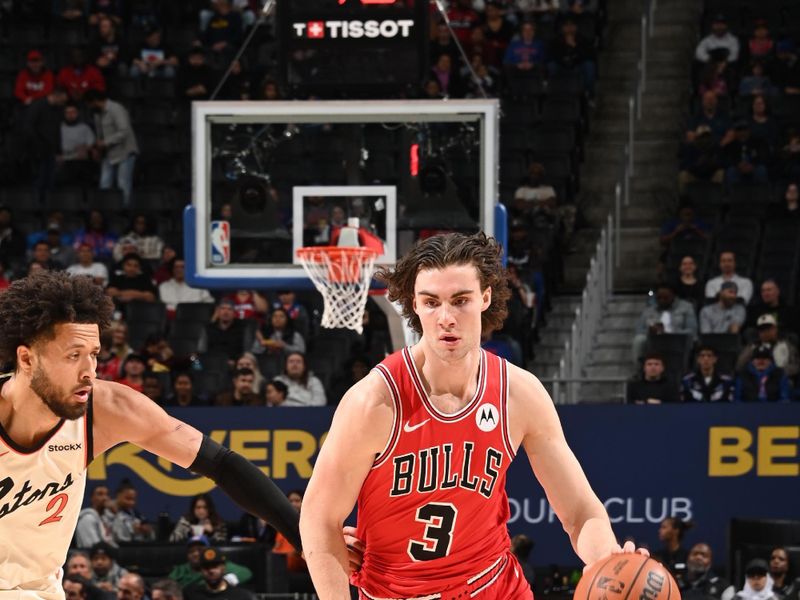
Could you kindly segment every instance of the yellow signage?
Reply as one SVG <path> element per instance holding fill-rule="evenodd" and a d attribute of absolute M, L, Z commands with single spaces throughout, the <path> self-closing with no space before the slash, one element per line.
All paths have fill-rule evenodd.
<path fill-rule="evenodd" d="M 755 434 L 750 429 L 736 426 L 719 426 L 709 428 L 709 441 L 708 474 L 712 477 L 736 477 L 748 474 L 755 469 L 756 476 L 771 477 L 793 477 L 800 476 L 800 464 L 797 459 L 800 445 L 800 426 L 761 426 L 756 429 Z"/>

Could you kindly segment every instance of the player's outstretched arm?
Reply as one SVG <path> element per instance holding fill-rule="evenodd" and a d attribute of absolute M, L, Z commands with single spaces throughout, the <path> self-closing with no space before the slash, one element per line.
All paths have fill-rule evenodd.
<path fill-rule="evenodd" d="M 94 420 L 93 430 L 95 456 L 122 442 L 131 442 L 178 465 L 210 478 L 240 506 L 246 511 L 266 520 L 286 537 L 300 551 L 299 515 L 280 489 L 254 465 L 238 454 L 218 444 L 191 426 L 171 416 L 149 398 L 124 385 L 98 380 L 94 386 L 93 402 Z"/>
<path fill-rule="evenodd" d="M 567 443 L 557 414 L 551 398 L 538 379 L 528 372 L 509 365 L 510 401 L 509 405 L 512 442 L 524 448 L 534 473 L 544 490 L 549 502 L 570 538 L 574 550 L 587 565 L 601 558 L 610 554 L 618 547 L 606 510 L 592 489 L 579 463 Z"/>
<path fill-rule="evenodd" d="M 378 454 L 382 452 L 391 434 L 393 418 L 393 407 L 385 384 L 379 375 L 373 371 L 349 390 L 337 409 L 328 435 L 320 451 L 304 498 L 300 525 L 306 559 L 316 591 L 321 600 L 349 600 L 348 570 L 348 553 L 341 534 L 343 523 L 352 510 L 360 490 Z"/>

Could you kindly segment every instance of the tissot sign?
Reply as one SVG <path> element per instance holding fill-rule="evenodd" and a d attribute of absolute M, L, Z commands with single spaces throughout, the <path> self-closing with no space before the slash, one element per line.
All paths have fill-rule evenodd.
<path fill-rule="evenodd" d="M 392 39 L 397 37 L 410 38 L 414 24 L 413 19 L 402 19 L 398 20 L 385 20 L 381 21 L 373 20 L 362 21 L 358 20 L 344 20 L 316 21 L 292 23 L 296 38 L 320 39 L 330 38 L 335 39 L 353 39 L 366 38 L 373 39 L 377 38 Z"/>
<path fill-rule="evenodd" d="M 293 91 L 308 91 L 316 94 L 341 96 L 353 91 L 381 93 L 389 90 L 420 86 L 427 67 L 428 2 L 421 0 L 317 0 L 313 2 L 299 2 L 295 0 L 278 0 L 277 11 L 282 76 Z"/>

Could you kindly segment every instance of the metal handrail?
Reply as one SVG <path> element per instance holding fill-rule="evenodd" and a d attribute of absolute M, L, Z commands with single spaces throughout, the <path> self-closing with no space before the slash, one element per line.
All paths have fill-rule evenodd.
<path fill-rule="evenodd" d="M 641 45 L 638 63 L 638 76 L 633 94 L 628 99 L 628 132 L 621 168 L 622 175 L 616 185 L 613 211 L 609 213 L 588 272 L 580 306 L 575 311 L 569 337 L 565 343 L 556 375 L 541 380 L 553 384 L 553 398 L 556 403 L 576 404 L 581 384 L 591 382 L 621 382 L 614 378 L 583 378 L 583 369 L 603 311 L 608 300 L 613 295 L 614 271 L 621 266 L 621 214 L 623 206 L 630 206 L 631 180 L 634 174 L 635 154 L 635 130 L 637 122 L 642 118 L 643 95 L 646 88 L 647 60 L 647 42 L 654 32 L 655 0 L 645 0 L 641 17 Z M 562 400 L 561 387 L 562 383 L 566 391 Z"/>

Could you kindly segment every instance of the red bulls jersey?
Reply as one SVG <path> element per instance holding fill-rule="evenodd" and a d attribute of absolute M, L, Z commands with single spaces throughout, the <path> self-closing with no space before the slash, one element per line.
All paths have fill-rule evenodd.
<path fill-rule="evenodd" d="M 405 349 L 386 358 L 376 369 L 386 383 L 394 403 L 394 419 L 391 437 L 366 478 L 358 497 L 358 536 L 367 543 L 363 566 L 352 580 L 368 598 L 440 597 L 436 593 L 448 587 L 466 584 L 470 578 L 496 568 L 511 546 L 507 530 L 509 509 L 505 486 L 506 472 L 514 455 L 508 427 L 508 390 L 506 361 L 482 350 L 475 396 L 461 410 L 452 414 L 442 413 L 434 406 L 427 394 L 409 349 Z"/>

